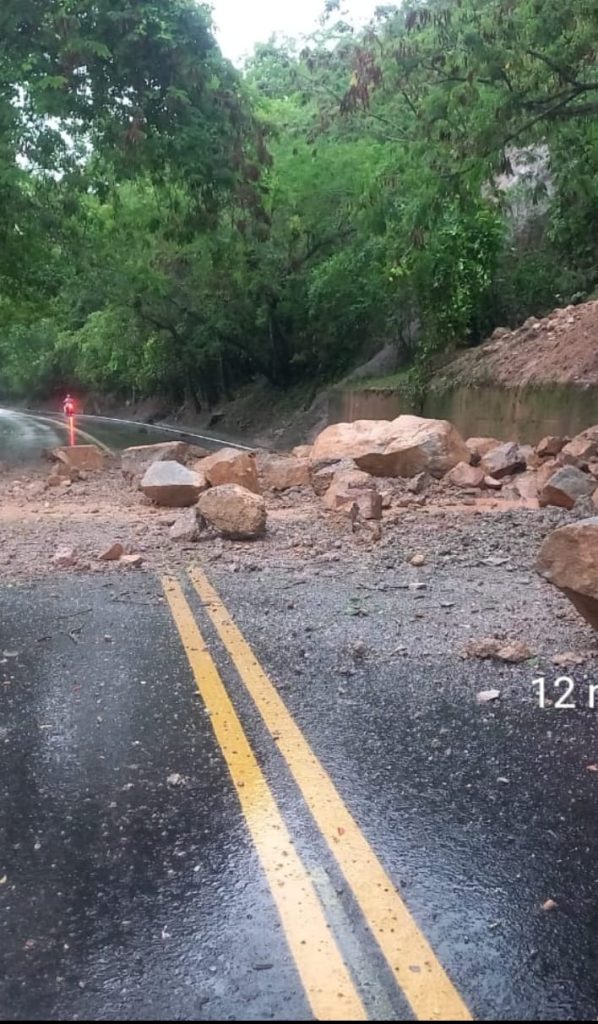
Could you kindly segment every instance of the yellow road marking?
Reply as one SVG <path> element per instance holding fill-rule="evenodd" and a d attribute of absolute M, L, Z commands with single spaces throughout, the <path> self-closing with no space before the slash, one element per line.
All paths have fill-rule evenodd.
<path fill-rule="evenodd" d="M 441 1020 L 472 1020 L 470 1012 L 401 898 L 393 883 L 347 808 L 329 776 L 302 734 L 276 690 L 206 576 L 197 568 L 189 571 L 193 583 L 237 670 L 288 765 L 317 824 L 349 885 L 392 972 L 418 1019 L 430 1021 Z"/>
<path fill-rule="evenodd" d="M 246 821 L 280 916 L 285 934 L 314 1015 L 319 1020 L 359 1021 L 369 1019 L 326 920 L 322 906 L 307 872 L 294 847 L 273 795 L 260 768 L 180 586 L 174 579 L 163 577 L 162 585 L 200 694 L 209 713 L 214 732 L 227 763 Z"/>

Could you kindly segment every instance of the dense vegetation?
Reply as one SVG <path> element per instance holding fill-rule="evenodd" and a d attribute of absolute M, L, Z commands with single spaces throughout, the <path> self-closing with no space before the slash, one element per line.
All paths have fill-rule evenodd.
<path fill-rule="evenodd" d="M 260 45 L 241 75 L 223 58 L 212 36 L 209 10 L 192 0 L 3 0 L 0 15 L 0 388 L 5 395 L 46 394 L 63 385 L 137 397 L 158 393 L 202 407 L 259 373 L 281 388 L 305 379 L 328 380 L 390 341 L 419 373 L 435 352 L 479 341 L 491 329 L 591 293 L 598 281 L 598 8 L 594 0 L 435 0 L 378 7 L 368 28 L 356 33 L 343 21 L 337 0 L 329 0 L 320 30 L 300 52 L 293 43 Z M 506 191 L 501 186 L 528 153 L 535 169 Z"/>

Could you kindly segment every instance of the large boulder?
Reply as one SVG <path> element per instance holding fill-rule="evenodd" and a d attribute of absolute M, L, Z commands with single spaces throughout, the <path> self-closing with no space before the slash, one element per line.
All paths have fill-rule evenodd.
<path fill-rule="evenodd" d="M 106 454 L 94 444 L 87 445 L 63 446 L 53 450 L 52 457 L 57 461 L 67 466 L 72 469 L 88 471 L 100 470 L 104 468 L 106 460 Z"/>
<path fill-rule="evenodd" d="M 525 454 L 516 443 L 504 443 L 488 451 L 482 456 L 480 464 L 486 475 L 499 479 L 517 472 L 525 470 L 526 466 Z"/>
<path fill-rule="evenodd" d="M 429 419 L 408 415 L 403 415 L 392 421 L 378 420 L 363 420 L 329 426 L 317 437 L 312 450 L 312 462 L 327 458 L 352 458 L 359 468 L 376 476 L 393 477 L 412 477 L 424 470 L 439 478 L 460 461 L 469 461 L 470 454 L 459 432 L 448 421 Z"/>
<path fill-rule="evenodd" d="M 598 516 L 561 527 L 548 536 L 541 547 L 537 562 L 537 571 L 550 582 L 564 592 L 579 612 L 594 628 L 598 630 Z"/>
<path fill-rule="evenodd" d="M 284 457 L 273 455 L 267 455 L 258 461 L 259 481 L 262 490 L 284 491 L 294 487 L 308 486 L 310 482 L 310 460 L 306 458 L 297 458 L 292 456 Z"/>
<path fill-rule="evenodd" d="M 582 469 L 587 469 L 590 462 L 598 457 L 598 426 L 593 426 L 582 432 L 563 447 L 559 454 L 559 462 L 564 465 L 572 465 Z"/>
<path fill-rule="evenodd" d="M 226 484 L 235 484 L 259 494 L 259 486 L 258 473 L 255 454 L 238 449 L 226 447 L 202 459 L 198 467 L 211 485 L 215 487 Z"/>
<path fill-rule="evenodd" d="M 263 497 L 239 485 L 233 484 L 227 484 L 214 487 L 202 494 L 199 500 L 198 507 L 201 516 L 212 526 L 226 537 L 233 539 L 251 539 L 262 536 L 265 532 L 267 519 L 267 511 Z"/>
<path fill-rule="evenodd" d="M 554 472 L 538 492 L 538 499 L 541 507 L 552 505 L 568 509 L 572 509 L 579 498 L 591 496 L 597 488 L 597 480 L 590 475 L 584 473 L 575 466 L 570 465 L 561 467 Z"/>
<path fill-rule="evenodd" d="M 130 482 L 141 479 L 151 464 L 160 461 L 172 461 L 184 464 L 189 448 L 185 442 L 179 441 L 172 441 L 143 446 L 135 446 L 124 449 L 121 454 L 121 470 L 126 479 Z"/>
<path fill-rule="evenodd" d="M 380 519 L 382 515 L 382 499 L 376 488 L 375 480 L 364 471 L 355 469 L 351 470 L 341 470 L 336 472 L 329 487 L 324 496 L 324 505 L 329 509 L 335 511 L 344 510 L 356 505 L 359 512 L 364 519 Z"/>
<path fill-rule="evenodd" d="M 146 471 L 141 481 L 140 490 L 156 504 L 168 507 L 186 507 L 196 504 L 200 495 L 208 486 L 207 482 L 202 475 L 189 469 L 175 461 L 159 461 L 152 464 Z"/>

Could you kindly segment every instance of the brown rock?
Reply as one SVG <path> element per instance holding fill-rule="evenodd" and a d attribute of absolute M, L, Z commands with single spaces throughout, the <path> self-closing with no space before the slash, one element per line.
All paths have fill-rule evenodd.
<path fill-rule="evenodd" d="M 324 505 L 332 511 L 344 510 L 348 506 L 355 504 L 362 518 L 367 519 L 380 519 L 382 512 L 382 500 L 376 489 L 375 482 L 370 475 L 362 471 L 354 469 L 336 471 L 331 484 L 324 497 Z"/>
<path fill-rule="evenodd" d="M 81 478 L 81 474 L 79 470 L 70 466 L 66 462 L 59 461 L 54 464 L 50 473 L 47 479 L 47 485 L 51 487 L 59 486 L 65 482 L 71 483 Z"/>
<path fill-rule="evenodd" d="M 376 490 L 368 489 L 357 489 L 350 492 L 351 496 L 351 503 L 357 507 L 358 514 L 362 519 L 370 521 L 376 521 L 382 519 L 382 499 L 380 495 Z M 344 505 L 343 509 L 348 506 Z"/>
<path fill-rule="evenodd" d="M 598 630 L 598 516 L 561 527 L 549 535 L 545 540 L 540 550 L 536 565 L 538 572 L 567 596 L 581 615 L 588 621 L 593 628 Z"/>
<path fill-rule="evenodd" d="M 427 472 L 422 472 L 411 478 L 407 484 L 407 489 L 410 493 L 418 495 L 424 493 L 430 487 L 433 478 Z"/>
<path fill-rule="evenodd" d="M 571 464 L 557 469 L 550 477 L 538 493 L 540 507 L 552 505 L 569 509 L 573 508 L 578 498 L 592 495 L 597 488 L 597 480 Z"/>
<path fill-rule="evenodd" d="M 503 485 L 503 481 L 491 476 L 485 474 L 484 479 L 484 486 L 489 489 L 497 490 L 501 489 Z"/>
<path fill-rule="evenodd" d="M 120 559 L 124 552 L 124 546 L 119 542 L 115 542 L 105 549 L 103 553 L 99 555 L 99 560 L 104 561 L 112 561 Z"/>
<path fill-rule="evenodd" d="M 121 455 L 121 470 L 126 479 L 130 482 L 140 479 L 151 465 L 156 462 L 171 461 L 183 464 L 190 448 L 185 442 L 173 441 L 143 446 L 135 446 L 124 449 Z"/>
<path fill-rule="evenodd" d="M 215 487 L 226 484 L 236 484 L 255 493 L 259 493 L 258 473 L 255 453 L 232 448 L 223 448 L 202 460 L 200 465 L 201 471 L 205 476 L 209 484 Z"/>
<path fill-rule="evenodd" d="M 177 517 L 175 521 L 171 526 L 169 530 L 169 535 L 172 540 L 184 542 L 194 542 L 199 538 L 200 528 L 197 511 L 193 506 Z"/>
<path fill-rule="evenodd" d="M 560 467 L 558 462 L 553 458 L 543 460 L 536 474 L 536 479 L 538 492 L 540 492 L 549 480 Z"/>
<path fill-rule="evenodd" d="M 540 441 L 536 447 L 536 453 L 542 458 L 557 456 L 563 448 L 568 442 L 569 439 L 555 436 L 546 436 Z"/>
<path fill-rule="evenodd" d="M 358 516 L 362 519 L 382 519 L 382 499 L 376 490 L 367 489 L 363 490 L 356 489 L 350 491 L 350 499 L 341 505 L 337 505 L 337 508 L 349 515 L 354 521 Z"/>
<path fill-rule="evenodd" d="M 541 464 L 541 460 L 533 446 L 526 444 L 522 444 L 518 446 L 520 455 L 528 469 L 537 469 Z"/>
<path fill-rule="evenodd" d="M 128 554 L 122 555 L 118 563 L 126 568 L 140 568 L 143 563 L 143 557 L 139 554 L 136 553 L 132 554 Z"/>
<path fill-rule="evenodd" d="M 58 568 L 68 568 L 76 565 L 77 561 L 76 553 L 74 548 L 66 546 L 60 546 L 56 551 L 52 558 L 53 565 Z"/>
<path fill-rule="evenodd" d="M 267 518 L 266 506 L 263 497 L 241 486 L 234 484 L 226 484 L 212 488 L 201 495 L 198 505 L 199 511 L 206 521 L 225 536 L 234 539 L 250 539 L 261 536 L 265 533 Z"/>
<path fill-rule="evenodd" d="M 598 457 L 598 426 L 592 426 L 575 437 L 563 447 L 559 455 L 558 461 L 563 465 L 571 465 L 581 469 L 587 469 L 590 462 Z"/>
<path fill-rule="evenodd" d="M 448 421 L 429 419 L 407 415 L 403 415 L 392 421 L 363 420 L 329 426 L 318 436 L 313 446 L 312 459 L 316 461 L 323 458 L 353 458 L 359 468 L 376 476 L 397 477 L 412 477 L 424 470 L 439 478 L 460 461 L 468 461 L 469 454 L 464 442 L 457 430 Z"/>
<path fill-rule="evenodd" d="M 296 446 L 292 451 L 292 455 L 298 458 L 303 459 L 301 458 L 311 459 L 312 455 L 312 445 L 305 445 Z"/>
<path fill-rule="evenodd" d="M 510 641 L 500 640 L 496 638 L 487 638 L 478 640 L 471 640 L 465 645 L 464 654 L 468 657 L 473 657 L 483 659 L 491 658 L 505 662 L 518 663 L 527 660 L 533 656 L 528 646 L 523 642 L 519 640 Z"/>
<path fill-rule="evenodd" d="M 262 490 L 283 491 L 293 487 L 309 486 L 310 482 L 310 463 L 309 458 L 282 457 L 271 455 L 259 460 L 259 480 Z"/>
<path fill-rule="evenodd" d="M 54 449 L 51 456 L 56 460 L 63 463 L 69 467 L 79 470 L 100 470 L 104 468 L 106 459 L 104 452 L 99 449 L 95 444 L 86 445 L 64 446 Z"/>
<path fill-rule="evenodd" d="M 514 480 L 512 486 L 519 497 L 525 500 L 536 500 L 538 497 L 538 488 L 537 475 L 536 471 L 530 469 L 523 473 L 518 475 Z"/>
<path fill-rule="evenodd" d="M 324 459 L 314 463 L 313 460 L 310 465 L 311 473 L 311 481 L 313 489 L 316 495 L 320 497 L 324 495 L 330 486 L 335 475 L 342 470 L 354 470 L 357 468 L 352 459 L 336 460 L 328 460 Z"/>
<path fill-rule="evenodd" d="M 190 506 L 196 503 L 200 494 L 207 489 L 208 485 L 203 476 L 174 461 L 159 461 L 154 463 L 146 470 L 140 485 L 141 491 L 156 504 L 168 507 L 183 507 Z"/>
<path fill-rule="evenodd" d="M 511 474 L 522 471 L 526 468 L 525 458 L 522 454 L 518 445 L 513 443 L 505 443 L 485 453 L 481 460 L 481 466 L 486 475 L 499 479 Z"/>
<path fill-rule="evenodd" d="M 462 488 L 479 488 L 483 486 L 485 477 L 484 471 L 480 467 L 475 467 L 466 462 L 460 462 L 447 473 L 444 479 L 454 486 Z"/>
<path fill-rule="evenodd" d="M 470 461 L 474 466 L 479 464 L 484 455 L 501 445 L 500 441 L 496 439 L 487 437 L 473 437 L 466 440 L 465 444 L 470 454 Z"/>
<path fill-rule="evenodd" d="M 192 444 L 188 446 L 188 450 L 185 459 L 185 464 L 194 466 L 195 462 L 202 460 L 213 454 L 213 449 L 211 450 L 199 445 Z"/>

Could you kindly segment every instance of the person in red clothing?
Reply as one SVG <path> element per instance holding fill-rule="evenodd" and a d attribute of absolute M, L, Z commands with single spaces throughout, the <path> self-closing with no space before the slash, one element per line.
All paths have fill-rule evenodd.
<path fill-rule="evenodd" d="M 74 414 L 74 402 L 70 395 L 67 395 L 64 401 L 63 407 L 65 416 L 70 419 Z"/>

